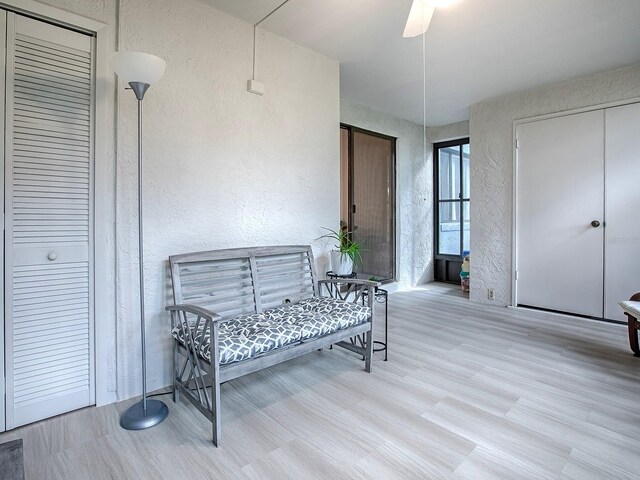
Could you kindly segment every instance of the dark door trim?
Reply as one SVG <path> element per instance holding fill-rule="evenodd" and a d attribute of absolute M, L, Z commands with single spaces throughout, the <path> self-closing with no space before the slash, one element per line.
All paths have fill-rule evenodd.
<path fill-rule="evenodd" d="M 437 155 L 439 149 L 456 146 L 460 146 L 471 143 L 469 137 L 462 138 L 433 144 L 433 171 L 434 199 L 433 232 L 434 272 L 435 280 L 459 284 L 460 282 L 459 273 L 462 262 L 461 255 L 439 254 L 439 249 L 440 203 L 460 203 L 460 251 L 462 254 L 463 248 L 464 234 L 463 230 L 464 226 L 464 213 L 463 184 L 462 166 L 463 160 L 462 153 L 460 156 L 460 183 L 459 187 L 460 195 L 459 199 L 450 199 L 440 200 L 439 156 Z"/>
<path fill-rule="evenodd" d="M 350 229 L 354 221 L 353 217 L 355 213 L 354 208 L 354 171 L 353 160 L 354 156 L 353 147 L 353 133 L 361 133 L 391 141 L 391 161 L 392 175 L 391 183 L 392 191 L 390 196 L 391 206 L 391 215 L 389 220 L 392 242 L 392 279 L 385 279 L 385 283 L 393 282 L 397 281 L 397 250 L 396 221 L 397 215 L 396 211 L 397 179 L 397 169 L 396 158 L 397 138 L 395 137 L 365 129 L 341 122 L 339 127 L 348 131 L 348 137 L 349 145 L 348 150 L 349 154 L 348 165 L 348 192 L 349 212 L 348 225 Z"/>

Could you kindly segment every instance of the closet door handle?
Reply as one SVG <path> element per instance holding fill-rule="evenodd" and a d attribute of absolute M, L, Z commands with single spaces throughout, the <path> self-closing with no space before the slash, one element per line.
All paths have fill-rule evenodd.
<path fill-rule="evenodd" d="M 600 226 L 600 222 L 598 220 L 594 220 L 591 222 L 591 226 L 595 228 L 599 227 Z"/>
<path fill-rule="evenodd" d="M 54 252 L 52 252 L 48 254 L 47 258 L 51 261 L 55 261 L 58 257 L 58 255 Z"/>

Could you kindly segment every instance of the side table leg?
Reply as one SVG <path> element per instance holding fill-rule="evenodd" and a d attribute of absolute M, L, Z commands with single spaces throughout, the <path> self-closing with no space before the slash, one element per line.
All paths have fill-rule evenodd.
<path fill-rule="evenodd" d="M 388 361 L 388 295 L 385 299 L 385 356 L 384 361 Z"/>

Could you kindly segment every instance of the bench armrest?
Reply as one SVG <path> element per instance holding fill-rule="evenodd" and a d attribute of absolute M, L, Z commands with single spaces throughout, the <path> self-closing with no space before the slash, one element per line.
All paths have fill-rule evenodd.
<path fill-rule="evenodd" d="M 219 324 L 225 322 L 220 315 L 205 308 L 194 305 L 186 304 L 178 304 L 165 307 L 165 311 L 169 311 L 171 315 L 171 325 L 172 331 L 178 327 L 179 333 L 174 345 L 181 341 L 189 352 L 189 356 L 194 366 L 200 366 L 201 345 L 196 341 L 196 337 L 200 335 L 203 339 L 207 334 L 210 335 L 210 354 L 211 362 L 216 370 L 219 368 L 219 347 L 218 343 L 219 333 Z M 195 319 L 189 320 L 187 316 L 189 314 L 195 316 Z"/>
<path fill-rule="evenodd" d="M 188 345 L 194 345 L 194 333 L 201 329 L 206 333 L 208 331 L 216 341 L 215 345 L 217 346 L 217 338 L 219 326 L 223 321 L 220 315 L 205 308 L 194 305 L 184 304 L 178 304 L 165 307 L 165 311 L 171 312 L 171 326 L 172 330 L 179 327 L 183 338 Z M 187 314 L 195 316 L 195 319 L 189 321 Z"/>
<path fill-rule="evenodd" d="M 206 320 L 214 322 L 221 322 L 222 318 L 216 313 L 204 308 L 195 305 L 185 304 L 179 304 L 175 305 L 170 305 L 165 308 L 165 311 L 173 312 L 174 311 L 178 312 L 180 311 L 188 313 L 199 316 Z"/>
<path fill-rule="evenodd" d="M 335 279 L 326 279 L 317 281 L 320 284 L 345 284 L 345 283 L 363 286 L 378 287 L 382 285 L 381 282 L 362 279 L 352 279 L 344 278 L 346 279 L 339 278 Z"/>

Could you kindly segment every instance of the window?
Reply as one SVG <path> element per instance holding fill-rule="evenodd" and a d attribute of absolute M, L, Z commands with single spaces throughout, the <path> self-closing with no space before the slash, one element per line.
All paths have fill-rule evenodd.
<path fill-rule="evenodd" d="M 436 280 L 458 281 L 457 275 L 453 274 L 459 268 L 454 265 L 447 265 L 446 261 L 456 263 L 461 262 L 462 253 L 470 250 L 470 153 L 469 138 L 434 144 L 436 198 L 435 199 L 436 225 L 435 244 L 436 260 L 440 259 L 445 261 L 440 270 L 446 274 L 439 276 L 436 270 Z"/>

